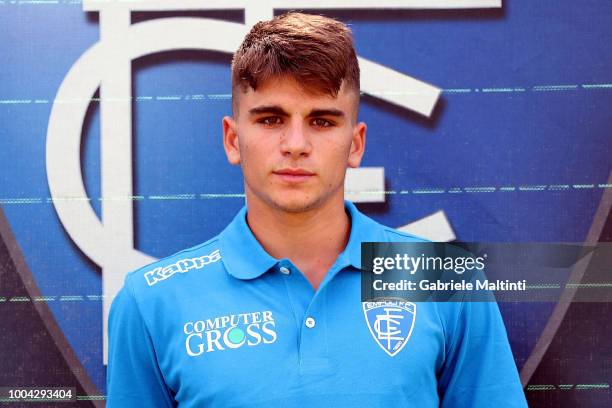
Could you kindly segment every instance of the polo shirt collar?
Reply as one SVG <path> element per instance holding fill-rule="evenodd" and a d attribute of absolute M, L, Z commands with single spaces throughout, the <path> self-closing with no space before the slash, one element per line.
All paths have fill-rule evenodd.
<path fill-rule="evenodd" d="M 229 274 L 239 279 L 253 279 L 260 276 L 282 261 L 268 254 L 254 236 L 246 221 L 247 209 L 246 204 L 238 213 L 227 227 L 221 232 L 219 239 L 222 261 Z M 360 212 L 352 202 L 344 200 L 345 210 L 351 218 L 351 231 L 347 245 L 336 261 L 337 266 L 341 268 L 351 265 L 357 269 L 361 268 L 361 242 L 374 242 L 379 241 L 382 234 L 382 226 Z"/>

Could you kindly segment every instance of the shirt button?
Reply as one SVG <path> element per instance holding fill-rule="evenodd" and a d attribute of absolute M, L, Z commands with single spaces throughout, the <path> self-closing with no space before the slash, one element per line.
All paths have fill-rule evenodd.
<path fill-rule="evenodd" d="M 314 328 L 316 323 L 314 318 L 310 317 L 308 317 L 305 321 L 305 323 L 306 327 L 310 328 Z"/>
<path fill-rule="evenodd" d="M 285 267 L 280 267 L 280 272 L 286 275 L 290 274 L 291 270 Z"/>

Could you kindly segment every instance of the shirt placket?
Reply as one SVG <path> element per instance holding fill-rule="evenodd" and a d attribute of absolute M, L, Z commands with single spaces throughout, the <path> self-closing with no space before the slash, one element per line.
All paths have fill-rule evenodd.
<path fill-rule="evenodd" d="M 329 282 L 333 277 L 344 265 L 344 258 L 337 261 L 332 267 L 316 292 L 300 270 L 287 259 L 281 260 L 277 266 L 279 273 L 283 275 L 289 300 L 294 314 L 298 340 L 297 349 L 299 372 L 303 375 L 316 374 L 320 372 L 328 373 L 331 367 L 330 362 L 327 337 L 328 333 L 327 305 L 328 293 L 327 287 Z"/>

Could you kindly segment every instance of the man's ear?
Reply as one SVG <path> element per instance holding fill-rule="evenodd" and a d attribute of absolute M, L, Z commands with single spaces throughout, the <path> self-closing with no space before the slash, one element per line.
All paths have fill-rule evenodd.
<path fill-rule="evenodd" d="M 225 152 L 229 163 L 235 165 L 240 164 L 240 155 L 238 137 L 237 129 L 235 120 L 229 116 L 225 116 L 222 121 L 223 129 L 223 143 Z"/>
<path fill-rule="evenodd" d="M 359 166 L 365 150 L 366 133 L 367 127 L 364 122 L 360 122 L 355 125 L 353 130 L 351 146 L 348 159 L 348 166 L 354 168 L 360 167 Z"/>

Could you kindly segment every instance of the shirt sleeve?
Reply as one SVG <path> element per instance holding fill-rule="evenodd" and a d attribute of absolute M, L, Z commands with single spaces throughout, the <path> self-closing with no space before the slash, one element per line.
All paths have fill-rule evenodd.
<path fill-rule="evenodd" d="M 471 407 L 470 408 L 488 407 L 505 408 L 528 407 L 520 381 L 516 365 L 509 345 L 505 327 L 496 302 L 466 302 L 462 303 L 453 332 L 451 343 L 447 353 L 442 373 L 439 380 L 440 407 L 445 408 Z"/>
<path fill-rule="evenodd" d="M 164 381 L 157 360 L 150 334 L 143 320 L 140 310 L 130 286 L 128 276 L 125 281 L 124 285 L 112 303 L 109 315 L 109 344 L 107 378 L 107 408 L 132 407 L 140 406 L 153 407 L 169 407 L 176 406 L 167 386 Z"/>

